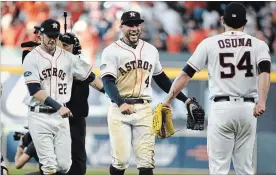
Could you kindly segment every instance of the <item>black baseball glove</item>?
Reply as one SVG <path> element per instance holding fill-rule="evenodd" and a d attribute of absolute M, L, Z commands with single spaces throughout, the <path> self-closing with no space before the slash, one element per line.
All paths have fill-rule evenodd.
<path fill-rule="evenodd" d="M 196 130 L 204 130 L 204 119 L 205 113 L 204 109 L 200 106 L 194 97 L 192 98 L 190 98 L 190 100 L 186 105 L 188 113 L 187 120 L 187 129 Z"/>

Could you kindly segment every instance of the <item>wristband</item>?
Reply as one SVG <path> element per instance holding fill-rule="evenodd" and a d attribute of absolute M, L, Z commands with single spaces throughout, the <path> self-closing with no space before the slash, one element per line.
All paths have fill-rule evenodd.
<path fill-rule="evenodd" d="M 57 111 L 63 106 L 57 102 L 50 97 L 49 96 L 45 99 L 44 104 L 53 108 L 57 110 Z"/>
<path fill-rule="evenodd" d="M 188 98 L 181 92 L 175 97 L 185 103 L 186 102 Z"/>
<path fill-rule="evenodd" d="M 105 94 L 105 92 L 104 88 L 103 88 L 98 91 L 103 92 L 101 93 Z"/>

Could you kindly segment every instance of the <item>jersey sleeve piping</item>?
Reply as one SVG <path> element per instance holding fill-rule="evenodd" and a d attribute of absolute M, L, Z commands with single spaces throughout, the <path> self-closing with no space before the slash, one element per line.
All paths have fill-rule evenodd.
<path fill-rule="evenodd" d="M 114 77 L 115 78 L 117 78 L 117 76 L 111 72 L 107 72 L 103 74 L 102 73 L 101 78 L 107 75 L 110 75 Z"/>
<path fill-rule="evenodd" d="M 264 58 L 260 59 L 257 63 L 258 64 L 263 61 L 267 61 L 271 62 L 272 61 L 268 58 Z"/>
<path fill-rule="evenodd" d="M 201 70 L 199 69 L 194 65 L 190 62 L 188 60 L 187 63 L 188 64 L 196 71 L 199 72 Z"/>
<path fill-rule="evenodd" d="M 155 76 L 160 75 L 163 71 L 163 69 L 161 69 L 161 71 L 153 74 L 153 76 Z"/>
<path fill-rule="evenodd" d="M 93 66 L 92 64 L 91 67 L 88 72 L 86 76 L 84 76 L 86 77 L 81 80 L 81 81 L 86 80 L 90 74 L 92 70 Z"/>
<path fill-rule="evenodd" d="M 40 81 L 36 80 L 29 80 L 24 82 L 26 83 L 24 84 L 35 83 L 40 83 Z"/>

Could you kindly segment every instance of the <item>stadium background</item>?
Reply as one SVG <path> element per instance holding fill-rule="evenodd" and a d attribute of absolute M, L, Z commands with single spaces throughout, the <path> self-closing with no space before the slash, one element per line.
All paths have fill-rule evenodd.
<path fill-rule="evenodd" d="M 27 132 L 22 128 L 27 125 L 27 108 L 22 102 L 27 92 L 22 75 L 20 43 L 34 39 L 34 25 L 38 25 L 45 19 L 50 17 L 57 19 L 63 24 L 63 11 L 68 11 L 68 30 L 74 32 L 79 38 L 85 55 L 88 61 L 95 65 L 95 71 L 99 74 L 100 55 L 103 48 L 121 36 L 119 28 L 121 14 L 126 10 L 135 10 L 141 13 L 146 22 L 142 25 L 143 31 L 141 37 L 159 49 L 161 62 L 166 72 L 172 80 L 181 70 L 189 56 L 193 52 L 200 41 L 207 37 L 223 32 L 220 22 L 220 17 L 227 2 L 194 2 L 190 1 L 180 2 L 68 2 L 1 2 L 1 81 L 3 85 L 3 95 L 1 101 L 2 151 L 11 169 L 13 165 L 17 143 L 12 137 L 14 131 Z M 255 168 L 259 174 L 276 172 L 275 158 L 276 152 L 276 126 L 275 114 L 276 64 L 276 2 L 248 2 L 244 2 L 248 10 L 246 32 L 263 40 L 269 45 L 272 57 L 272 66 L 273 72 L 271 77 L 272 83 L 268 100 L 267 112 L 258 120 L 257 147 L 255 154 Z M 189 174 L 193 173 L 202 174 L 208 172 L 208 160 L 206 150 L 206 130 L 202 132 L 185 130 L 186 116 L 186 111 L 181 102 L 175 101 L 173 105 L 174 111 L 174 120 L 176 128 L 180 130 L 175 136 L 167 140 L 157 141 L 155 153 L 156 165 L 156 171 L 165 174 Z M 106 114 L 109 101 L 107 97 L 99 93 L 91 88 L 89 97 L 90 111 L 87 120 L 87 140 L 86 144 L 89 170 L 87 174 L 107 174 L 108 167 L 111 161 L 107 130 Z M 203 70 L 195 76 L 189 87 L 184 90 L 185 95 L 196 97 L 204 107 L 208 114 L 208 85 L 207 81 L 208 75 L 207 71 Z M 165 94 L 153 83 L 153 107 L 165 98 Z M 24 172 L 31 170 L 37 165 L 33 162 L 27 167 L 23 168 Z M 132 156 L 130 162 L 132 169 L 128 172 L 135 172 L 135 161 Z M 12 174 L 20 174 L 23 172 L 12 169 Z M 208 119 L 207 114 L 206 123 Z"/>

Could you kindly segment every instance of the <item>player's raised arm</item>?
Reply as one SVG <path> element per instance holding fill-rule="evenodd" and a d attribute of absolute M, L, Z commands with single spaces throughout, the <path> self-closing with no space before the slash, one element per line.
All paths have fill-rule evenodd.
<path fill-rule="evenodd" d="M 258 85 L 258 102 L 254 108 L 254 109 L 253 113 L 255 117 L 262 115 L 265 112 L 266 108 L 266 104 L 267 96 L 269 91 L 270 83 L 270 74 L 271 62 L 271 58 L 269 53 L 269 49 L 266 43 L 262 42 L 261 41 L 257 55 L 257 64 L 259 72 Z"/>

